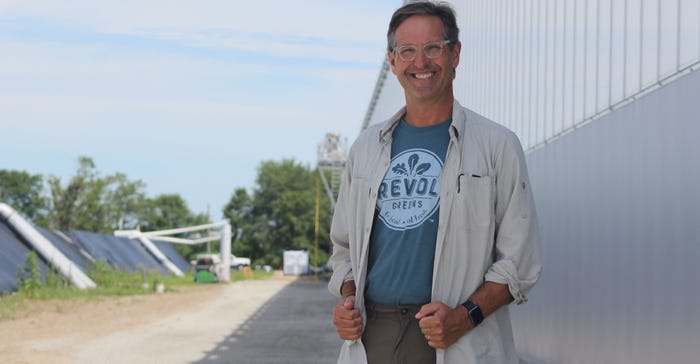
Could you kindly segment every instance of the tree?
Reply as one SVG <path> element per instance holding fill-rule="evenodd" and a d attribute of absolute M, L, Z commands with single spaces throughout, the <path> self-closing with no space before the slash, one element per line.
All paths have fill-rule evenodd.
<path fill-rule="evenodd" d="M 209 217 L 205 214 L 193 214 L 189 209 L 184 199 L 179 194 L 162 194 L 153 199 L 146 199 L 139 216 L 140 226 L 141 230 L 146 231 L 153 231 L 205 224 L 209 222 Z M 174 244 L 175 249 L 184 257 L 189 258 L 195 253 L 198 248 L 188 245 Z"/>
<path fill-rule="evenodd" d="M 234 233 L 239 229 L 245 227 L 249 222 L 253 208 L 252 199 L 251 197 L 244 188 L 236 188 L 230 200 L 224 208 L 223 213 L 225 217 L 229 219 Z"/>
<path fill-rule="evenodd" d="M 38 224 L 45 223 L 47 211 L 47 200 L 43 194 L 43 179 L 41 175 L 33 175 L 24 171 L 8 170 L 4 170 L 0 169 L 0 202 L 3 202 L 11 206 L 30 220 Z"/>
<path fill-rule="evenodd" d="M 150 231 L 168 229 L 190 225 L 190 212 L 184 199 L 180 196 L 176 194 L 162 194 L 153 199 L 148 199 L 140 216 L 141 225 L 141 229 L 145 231 Z"/>
<path fill-rule="evenodd" d="M 236 188 L 231 198 L 223 210 L 224 217 L 228 219 L 231 225 L 232 231 L 232 252 L 237 255 L 250 257 L 255 254 L 250 244 L 244 242 L 238 237 L 245 236 L 252 240 L 254 236 L 254 217 L 252 214 L 253 209 L 252 198 L 244 188 Z"/>
<path fill-rule="evenodd" d="M 146 184 L 139 180 L 134 181 L 130 181 L 124 173 L 116 173 L 115 175 L 107 176 L 106 180 L 109 187 L 105 190 L 104 201 L 107 207 L 107 215 L 106 220 L 109 226 L 110 230 L 123 229 L 136 229 L 139 225 L 141 215 L 147 200 L 144 192 Z"/>
<path fill-rule="evenodd" d="M 52 203 L 50 214 L 50 223 L 52 228 L 62 230 L 78 229 L 92 231 L 102 231 L 103 223 L 106 213 L 99 198 L 101 191 L 105 184 L 98 180 L 95 165 L 92 159 L 88 157 L 78 157 L 78 168 L 75 175 L 66 186 L 62 186 L 60 178 L 55 176 L 49 177 L 48 182 L 51 191 Z"/>
<path fill-rule="evenodd" d="M 240 240 L 234 240 L 234 252 L 250 256 L 256 264 L 267 264 L 277 267 L 281 266 L 283 251 L 287 249 L 305 249 L 313 251 L 315 234 L 315 213 L 317 185 L 321 180 L 316 170 L 297 163 L 293 160 L 284 160 L 280 162 L 268 161 L 262 162 L 258 169 L 257 185 L 251 198 L 243 189 L 236 189 L 223 212 L 230 221 L 235 233 L 239 228 L 241 232 Z M 330 207 L 324 203 L 320 206 L 319 252 L 321 261 L 327 260 L 330 243 L 328 236 L 330 217 Z"/>
<path fill-rule="evenodd" d="M 62 230 L 84 230 L 96 232 L 110 233 L 117 229 L 132 229 L 141 228 L 147 231 L 158 230 L 204 223 L 208 220 L 206 216 L 193 214 L 182 197 L 176 194 L 165 194 L 152 199 L 147 198 L 145 194 L 145 185 L 141 180 L 131 181 L 124 173 L 102 176 L 97 169 L 93 160 L 88 157 L 79 157 L 77 170 L 66 185 L 62 185 L 60 178 L 52 176 L 47 180 L 51 191 L 50 228 Z"/>
<path fill-rule="evenodd" d="M 101 177 L 92 158 L 81 156 L 78 160 L 78 167 L 75 174 L 64 188 L 59 177 L 50 176 L 48 182 L 51 191 L 52 205 L 49 216 L 51 228 L 62 230 L 82 230 L 109 233 L 118 227 L 120 218 L 133 216 L 139 208 L 139 201 L 143 199 L 143 182 L 131 182 L 122 174 Z"/>

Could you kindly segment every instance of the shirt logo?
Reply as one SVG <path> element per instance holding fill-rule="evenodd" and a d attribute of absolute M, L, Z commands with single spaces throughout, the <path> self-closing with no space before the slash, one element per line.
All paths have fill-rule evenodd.
<path fill-rule="evenodd" d="M 431 151 L 424 149 L 409 149 L 397 155 L 392 159 L 390 168 L 387 172 L 382 183 L 379 188 L 379 194 L 376 207 L 379 213 L 379 217 L 388 228 L 401 231 L 414 228 L 421 224 L 432 215 L 439 205 L 439 178 L 442 167 L 442 161 Z"/>

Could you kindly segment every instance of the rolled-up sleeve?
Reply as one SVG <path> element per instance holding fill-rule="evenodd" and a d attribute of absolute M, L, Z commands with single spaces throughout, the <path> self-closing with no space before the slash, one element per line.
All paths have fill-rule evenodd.
<path fill-rule="evenodd" d="M 519 141 L 514 133 L 509 133 L 496 157 L 497 177 L 496 186 L 497 190 L 496 199 L 496 224 L 495 259 L 485 275 L 485 280 L 507 285 L 516 305 L 527 301 L 526 295 L 539 279 L 542 270 L 539 232 L 533 196 L 531 190 L 525 158 Z"/>

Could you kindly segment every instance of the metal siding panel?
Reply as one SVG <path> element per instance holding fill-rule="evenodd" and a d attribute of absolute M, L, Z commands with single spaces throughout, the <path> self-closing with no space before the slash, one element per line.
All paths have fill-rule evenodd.
<path fill-rule="evenodd" d="M 700 92 L 700 73 L 694 72 L 529 154 L 528 161 L 543 236 L 544 275 L 525 306 L 514 308 L 514 325 L 518 347 L 524 358 L 539 363 L 621 363 L 693 362 L 700 352 L 696 342 L 700 321 L 697 309 L 700 304 L 700 294 L 693 287 L 700 274 L 697 263 L 700 259 L 699 235 L 700 195 L 695 191 L 700 182 L 700 145 L 691 139 L 700 132 L 697 116 L 700 110 L 696 97 Z"/>

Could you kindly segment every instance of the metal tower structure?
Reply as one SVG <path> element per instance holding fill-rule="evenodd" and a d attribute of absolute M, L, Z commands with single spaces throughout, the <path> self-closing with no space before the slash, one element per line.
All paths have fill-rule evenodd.
<path fill-rule="evenodd" d="M 317 150 L 317 166 L 323 185 L 331 204 L 331 211 L 334 208 L 339 191 L 340 183 L 340 177 L 346 164 L 347 154 L 347 140 L 338 133 L 327 133 L 324 138 L 323 142 L 319 143 Z"/>

